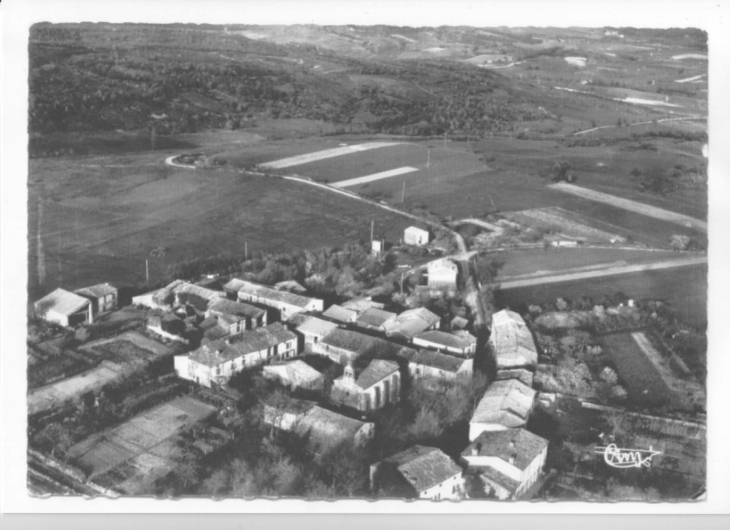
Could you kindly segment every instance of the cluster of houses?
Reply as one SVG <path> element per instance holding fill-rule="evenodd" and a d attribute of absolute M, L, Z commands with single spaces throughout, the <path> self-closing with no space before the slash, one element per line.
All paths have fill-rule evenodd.
<path fill-rule="evenodd" d="M 304 434 L 319 448 L 345 441 L 360 445 L 373 438 L 375 426 L 369 419 L 373 412 L 400 400 L 405 379 L 427 383 L 452 382 L 471 379 L 477 339 L 464 329 L 466 323 L 455 319 L 442 329 L 441 317 L 422 307 L 396 312 L 369 298 L 354 299 L 325 309 L 323 300 L 307 296 L 295 281 L 269 287 L 236 277 L 218 289 L 178 280 L 160 289 L 134 297 L 131 303 L 148 309 L 147 331 L 163 340 L 200 344 L 187 354 L 174 356 L 175 374 L 209 389 L 225 390 L 231 376 L 247 368 L 262 367 L 264 376 L 290 387 L 329 393 L 329 400 L 340 412 L 335 412 L 313 401 L 284 399 L 266 404 L 263 421 L 274 429 Z M 498 375 L 478 403 L 469 426 L 469 445 L 456 460 L 434 447 L 414 446 L 371 466 L 370 481 L 374 494 L 435 499 L 459 499 L 465 495 L 465 475 L 478 478 L 486 492 L 502 499 L 523 497 L 538 479 L 545 463 L 548 442 L 525 429 L 537 395 L 532 388 L 532 375 L 537 363 L 537 351 L 530 332 L 519 314 L 506 310 L 493 314 L 491 339 Z M 58 289 L 35 303 L 47 320 L 65 326 L 93 322 L 94 317 L 117 306 L 117 291 L 107 283 L 71 292 Z M 324 362 L 341 365 L 341 376 L 333 380 L 301 358 L 299 354 L 318 355 Z"/>

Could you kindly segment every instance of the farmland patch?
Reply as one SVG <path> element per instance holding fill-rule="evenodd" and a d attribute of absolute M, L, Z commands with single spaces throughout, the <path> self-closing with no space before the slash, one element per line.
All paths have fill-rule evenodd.
<path fill-rule="evenodd" d="M 515 222 L 535 228 L 544 229 L 571 238 L 597 242 L 620 241 L 625 240 L 621 236 L 589 226 L 587 220 L 578 214 L 558 207 L 549 207 L 505 213 L 505 217 Z"/>
<path fill-rule="evenodd" d="M 691 217 L 630 200 L 566 183 L 558 183 L 550 186 L 553 189 L 595 201 L 613 205 L 623 209 L 658 219 L 675 223 L 680 225 L 707 231 L 707 223 Z"/>
<path fill-rule="evenodd" d="M 399 144 L 396 142 L 371 142 L 371 143 L 346 146 L 296 156 L 265 163 L 259 164 L 260 168 L 281 169 L 344 155 L 359 152 L 386 147 Z"/>
<path fill-rule="evenodd" d="M 333 184 L 333 187 L 340 188 L 350 187 L 375 181 L 416 171 L 418 171 L 418 168 L 410 167 L 406 166 L 369 175 L 338 182 Z"/>

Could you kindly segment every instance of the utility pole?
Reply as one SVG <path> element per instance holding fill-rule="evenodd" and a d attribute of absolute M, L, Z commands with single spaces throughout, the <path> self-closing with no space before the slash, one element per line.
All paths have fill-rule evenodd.
<path fill-rule="evenodd" d="M 148 286 L 149 284 L 149 260 L 147 259 L 145 259 L 146 273 L 146 282 Z"/>
<path fill-rule="evenodd" d="M 430 149 L 431 148 L 427 149 L 427 168 L 431 167 L 430 166 Z"/>
<path fill-rule="evenodd" d="M 402 190 L 401 203 L 404 203 L 405 191 L 405 179 L 403 182 Z"/>
<path fill-rule="evenodd" d="M 248 255 L 247 242 L 246 240 L 244 244 L 245 246 L 245 258 L 246 262 L 248 259 Z"/>
<path fill-rule="evenodd" d="M 371 220 L 371 246 L 374 239 L 374 220 Z"/>

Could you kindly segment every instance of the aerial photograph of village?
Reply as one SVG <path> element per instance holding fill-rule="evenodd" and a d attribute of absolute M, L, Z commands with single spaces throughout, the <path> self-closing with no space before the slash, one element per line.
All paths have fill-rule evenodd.
<path fill-rule="evenodd" d="M 706 495 L 708 212 L 708 33 L 693 28 L 448 26 L 59 23 L 34 23 L 28 37 L 28 149 L 27 488 L 29 496 L 380 499 L 479 502 L 522 501 L 696 501 Z"/>

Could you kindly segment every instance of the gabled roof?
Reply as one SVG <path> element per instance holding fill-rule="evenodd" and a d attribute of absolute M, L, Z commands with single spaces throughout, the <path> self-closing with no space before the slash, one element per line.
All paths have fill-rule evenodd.
<path fill-rule="evenodd" d="M 325 336 L 338 327 L 338 325 L 329 321 L 310 316 L 300 325 L 296 329 L 302 333 L 312 334 Z"/>
<path fill-rule="evenodd" d="M 522 428 L 496 431 L 484 431 L 461 453 L 466 458 L 473 456 L 486 456 L 497 457 L 509 463 L 511 457 L 514 457 L 514 466 L 521 470 L 525 470 L 539 454 L 548 445 L 548 441 Z"/>
<path fill-rule="evenodd" d="M 294 292 L 305 293 L 307 289 L 295 280 L 287 280 L 276 283 L 274 287 L 278 290 L 284 290 Z"/>
<path fill-rule="evenodd" d="M 520 485 L 519 481 L 516 480 L 500 472 L 496 469 L 491 467 L 485 467 L 480 470 L 481 475 L 489 481 L 503 488 L 512 494 L 514 494 Z"/>
<path fill-rule="evenodd" d="M 531 371 L 521 368 L 517 369 L 508 369 L 498 370 L 496 376 L 496 381 L 503 380 L 516 379 L 528 386 L 532 388 L 534 375 Z"/>
<path fill-rule="evenodd" d="M 266 314 L 266 310 L 252 305 L 221 298 L 213 302 L 208 311 L 213 311 L 224 314 L 252 318 L 258 318 Z"/>
<path fill-rule="evenodd" d="M 374 359 L 356 376 L 355 383 L 364 390 L 366 390 L 399 370 L 398 364 L 392 361 L 388 361 L 380 359 Z"/>
<path fill-rule="evenodd" d="M 268 300 L 287 304 L 303 308 L 310 304 L 315 299 L 285 291 L 278 290 L 269 286 L 258 284 L 244 280 L 237 279 L 233 279 L 224 286 L 224 289 L 235 290 L 236 292 L 248 294 Z"/>
<path fill-rule="evenodd" d="M 295 360 L 282 365 L 271 365 L 263 367 L 265 372 L 274 372 L 281 376 L 285 376 L 288 380 L 292 380 L 297 377 L 308 382 L 313 382 L 323 377 L 321 373 L 313 368 L 303 361 L 299 360 Z"/>
<path fill-rule="evenodd" d="M 287 413 L 295 415 L 303 415 L 317 405 L 316 402 L 292 398 L 285 398 L 282 396 L 279 400 L 275 399 L 270 400 L 266 405 L 282 413 Z"/>
<path fill-rule="evenodd" d="M 412 339 L 416 335 L 421 333 L 440 321 L 440 317 L 432 312 L 425 308 L 416 308 L 405 311 L 397 316 L 395 320 L 387 322 L 383 324 L 384 331 L 389 335 L 394 334 L 400 335 L 408 339 Z"/>
<path fill-rule="evenodd" d="M 356 298 L 347 301 L 340 305 L 345 308 L 354 311 L 359 314 L 371 308 L 381 309 L 384 307 L 384 303 L 376 302 L 369 298 Z"/>
<path fill-rule="evenodd" d="M 405 480 L 409 482 L 416 491 L 420 493 L 440 484 L 462 472 L 462 468 L 438 448 L 416 445 L 389 457 L 381 463 L 394 465 Z"/>
<path fill-rule="evenodd" d="M 509 428 L 523 426 L 533 405 L 536 393 L 533 389 L 516 379 L 496 381 L 491 384 L 478 404 L 470 422 L 475 423 L 497 423 Z"/>
<path fill-rule="evenodd" d="M 43 306 L 45 310 L 51 310 L 62 315 L 69 316 L 90 305 L 90 301 L 86 298 L 60 288 L 56 289 L 39 300 L 35 302 L 35 307 L 39 307 Z"/>
<path fill-rule="evenodd" d="M 429 234 L 428 230 L 423 229 L 415 226 L 410 226 L 404 230 L 406 231 L 404 232 L 410 232 L 416 234 L 424 234 L 422 233 Z"/>
<path fill-rule="evenodd" d="M 532 365 L 537 363 L 537 350 L 531 332 L 520 315 L 512 311 L 504 309 L 492 315 L 492 326 L 490 338 L 494 346 L 498 366 L 505 365 L 525 364 Z"/>
<path fill-rule="evenodd" d="M 415 338 L 430 342 L 439 345 L 456 349 L 464 350 L 469 348 L 476 342 L 476 338 L 472 335 L 465 331 L 463 331 L 456 333 L 451 333 L 438 330 L 431 330 L 416 335 Z"/>
<path fill-rule="evenodd" d="M 457 264 L 450 260 L 444 258 L 430 262 L 429 262 L 427 267 L 429 271 L 436 269 L 446 269 L 453 272 L 458 273 L 458 268 Z"/>
<path fill-rule="evenodd" d="M 302 434 L 309 432 L 311 442 L 324 446 L 336 444 L 343 441 L 353 439 L 360 429 L 369 424 L 331 411 L 318 406 L 313 406 L 303 415 L 296 425 L 295 430 Z"/>
<path fill-rule="evenodd" d="M 422 350 L 424 349 L 418 351 L 414 357 L 409 362 L 413 364 L 427 366 L 454 373 L 458 372 L 464 363 L 469 361 L 462 358 L 457 358 L 452 356 L 429 350 Z"/>
<path fill-rule="evenodd" d="M 290 340 L 296 340 L 296 335 L 289 331 L 281 323 L 275 323 L 268 326 L 256 328 L 233 338 L 216 340 L 204 345 L 189 354 L 189 358 L 201 364 L 212 367 L 231 360 L 272 347 Z"/>
<path fill-rule="evenodd" d="M 358 354 L 370 353 L 382 356 L 395 356 L 397 355 L 406 356 L 411 352 L 416 352 L 412 348 L 404 347 L 400 345 L 381 338 L 368 335 L 355 331 L 338 328 L 331 331 L 327 336 L 322 339 L 321 344 L 323 344 Z"/>
<path fill-rule="evenodd" d="M 379 327 L 389 321 L 394 320 L 397 314 L 380 309 L 371 307 L 362 313 L 356 320 L 357 323 L 375 327 Z"/>
<path fill-rule="evenodd" d="M 357 316 L 357 312 L 353 310 L 344 308 L 344 307 L 337 305 L 331 305 L 322 315 L 337 321 L 345 323 L 354 321 Z"/>
<path fill-rule="evenodd" d="M 224 293 L 216 291 L 181 280 L 176 280 L 165 287 L 154 292 L 153 297 L 153 301 L 157 304 L 164 305 L 169 296 L 177 294 L 188 294 L 195 295 L 205 300 L 210 303 L 217 299 L 224 298 Z"/>
<path fill-rule="evenodd" d="M 101 297 L 116 293 L 118 290 L 117 288 L 108 283 L 105 283 L 78 289 L 74 292 L 83 296 L 87 296 L 97 298 L 101 298 Z"/>
<path fill-rule="evenodd" d="M 467 327 L 469 323 L 469 321 L 465 318 L 457 315 L 452 319 L 451 324 L 452 328 L 463 329 Z"/>

